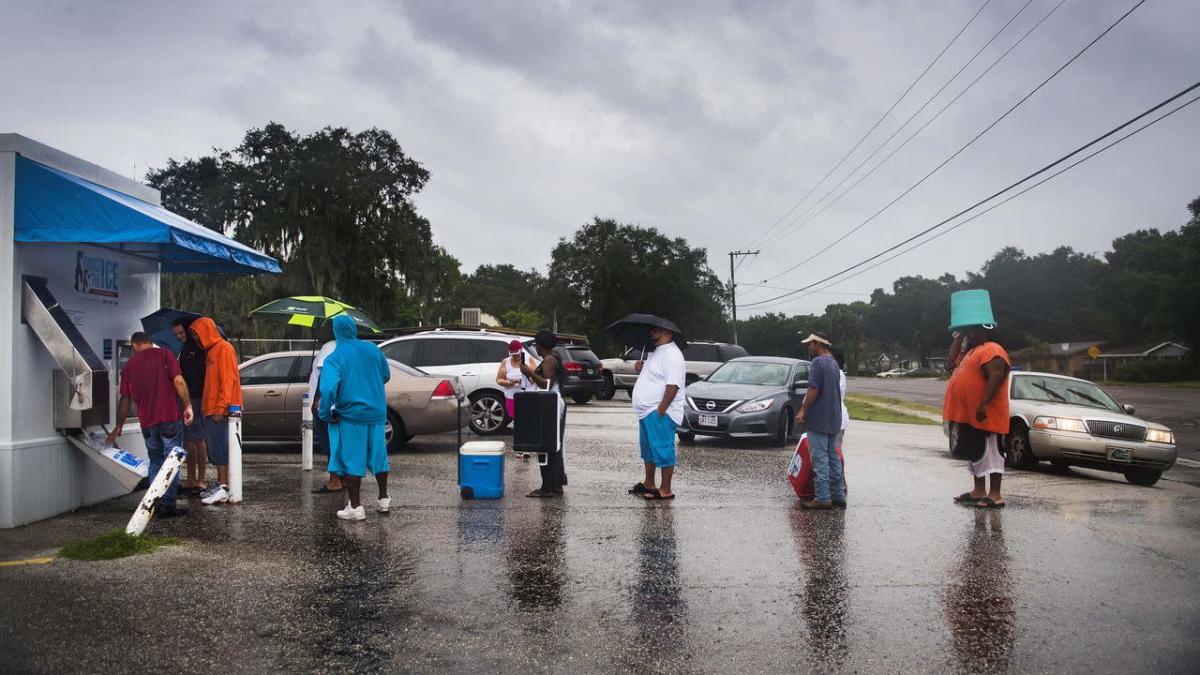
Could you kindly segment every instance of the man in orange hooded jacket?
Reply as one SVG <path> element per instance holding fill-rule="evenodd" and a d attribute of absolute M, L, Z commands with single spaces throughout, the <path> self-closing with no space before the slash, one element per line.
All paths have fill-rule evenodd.
<path fill-rule="evenodd" d="M 200 317 L 194 321 L 189 328 L 194 337 L 207 354 L 205 378 L 202 400 L 202 412 L 206 418 L 206 425 L 208 461 L 217 467 L 218 485 L 202 494 L 202 503 L 210 505 L 229 502 L 228 480 L 229 445 L 228 440 L 228 408 L 232 405 L 242 406 L 242 397 L 237 355 L 232 345 L 222 337 L 213 320 L 208 317 Z"/>

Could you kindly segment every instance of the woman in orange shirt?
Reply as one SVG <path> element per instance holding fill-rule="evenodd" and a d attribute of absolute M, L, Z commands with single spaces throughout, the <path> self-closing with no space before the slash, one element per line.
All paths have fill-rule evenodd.
<path fill-rule="evenodd" d="M 1004 459 L 1000 451 L 1001 437 L 1009 433 L 1009 402 L 1007 382 L 1011 364 L 1007 352 L 995 341 L 992 326 L 973 326 L 965 329 L 965 335 L 956 335 L 951 348 L 948 363 L 956 364 L 945 395 L 943 419 L 957 425 L 958 435 L 955 451 L 968 458 L 974 482 L 973 489 L 955 498 L 955 502 L 989 508 L 1002 508 L 1005 504 L 1001 494 L 1001 482 L 1004 469 Z"/>

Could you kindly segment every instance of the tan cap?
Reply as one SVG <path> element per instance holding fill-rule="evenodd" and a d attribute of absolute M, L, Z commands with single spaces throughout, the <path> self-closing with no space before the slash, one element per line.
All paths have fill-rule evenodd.
<path fill-rule="evenodd" d="M 816 342 L 827 346 L 831 346 L 831 342 L 826 338 L 820 335 L 813 333 L 800 342 L 805 343 Z"/>

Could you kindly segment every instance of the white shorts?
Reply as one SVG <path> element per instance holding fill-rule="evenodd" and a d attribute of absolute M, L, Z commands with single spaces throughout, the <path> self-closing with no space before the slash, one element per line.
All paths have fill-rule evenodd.
<path fill-rule="evenodd" d="M 994 433 L 988 433 L 985 442 L 985 451 L 983 457 L 975 462 L 968 462 L 969 470 L 974 477 L 982 477 L 992 474 L 1004 474 L 1004 459 L 999 450 L 999 435 Z"/>

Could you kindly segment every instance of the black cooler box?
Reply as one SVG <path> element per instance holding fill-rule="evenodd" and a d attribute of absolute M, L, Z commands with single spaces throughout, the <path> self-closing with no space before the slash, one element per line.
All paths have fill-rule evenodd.
<path fill-rule="evenodd" d="M 521 452 L 547 454 L 559 451 L 559 397 L 557 393 L 542 390 L 516 392 L 514 396 L 514 451 Z"/>

